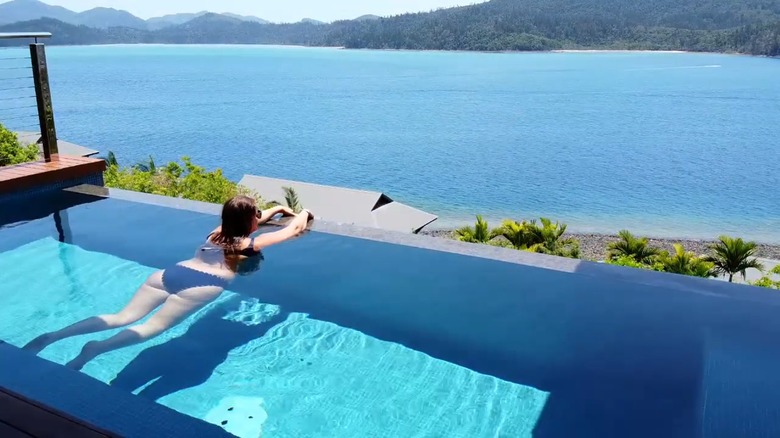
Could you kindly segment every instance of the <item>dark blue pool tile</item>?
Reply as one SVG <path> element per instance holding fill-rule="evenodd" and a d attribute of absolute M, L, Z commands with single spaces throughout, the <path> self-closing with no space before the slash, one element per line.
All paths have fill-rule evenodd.
<path fill-rule="evenodd" d="M 179 413 L 149 400 L 110 387 L 85 375 L 36 357 L 13 346 L 0 342 L 0 386 L 37 402 L 51 407 L 99 428 L 130 438 L 171 437 L 224 438 L 235 437 L 218 427 Z"/>
<path fill-rule="evenodd" d="M 77 178 L 59 181 L 55 183 L 41 185 L 27 189 L 6 194 L 0 195 L 0 203 L 3 202 L 26 200 L 30 201 L 38 196 L 47 194 L 60 192 L 65 189 L 81 185 L 89 185 L 100 186 L 104 185 L 103 172 L 93 174 Z"/>

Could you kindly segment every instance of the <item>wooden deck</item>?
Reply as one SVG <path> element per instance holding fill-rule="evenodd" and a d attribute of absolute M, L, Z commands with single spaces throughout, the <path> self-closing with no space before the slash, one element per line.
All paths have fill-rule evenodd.
<path fill-rule="evenodd" d="M 103 172 L 106 168 L 105 160 L 92 158 L 64 155 L 54 155 L 51 162 L 38 161 L 11 166 L 0 167 L 0 194 L 9 193 L 82 177 L 97 173 Z"/>
<path fill-rule="evenodd" d="M 38 404 L 10 391 L 0 388 L 0 437 L 7 438 L 46 438 L 51 437 L 100 438 L 113 437 L 117 435 L 97 429 L 65 414 Z"/>

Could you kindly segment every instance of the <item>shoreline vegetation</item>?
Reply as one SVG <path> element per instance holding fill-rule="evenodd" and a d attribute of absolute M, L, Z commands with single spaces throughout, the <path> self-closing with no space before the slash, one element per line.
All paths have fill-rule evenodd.
<path fill-rule="evenodd" d="M 0 167 L 15 165 L 37 160 L 41 154 L 38 146 L 34 144 L 24 144 L 20 142 L 17 134 L 10 130 L 0 123 Z"/>
<path fill-rule="evenodd" d="M 593 261 L 603 261 L 607 259 L 608 245 L 619 240 L 619 236 L 615 234 L 583 233 L 572 232 L 565 235 L 578 240 L 580 244 L 581 259 Z M 706 254 L 712 244 L 716 243 L 716 239 L 672 238 L 648 237 L 648 244 L 666 251 L 673 251 L 676 243 L 682 244 L 686 250 L 699 254 Z M 780 244 L 762 243 L 758 241 L 757 246 L 756 257 L 766 259 L 780 261 Z M 445 229 L 436 229 L 422 230 L 420 234 L 432 237 L 457 240 L 454 227 Z"/>
<path fill-rule="evenodd" d="M 452 50 L 432 49 L 405 49 L 383 48 L 355 48 L 340 46 L 321 46 L 292 44 L 240 43 L 106 43 L 84 44 L 57 44 L 56 47 L 169 47 L 173 46 L 192 47 L 260 47 L 340 50 L 349 51 L 403 52 L 465 53 L 490 54 L 640 54 L 644 53 L 657 54 L 718 55 L 780 59 L 780 54 L 772 56 L 768 55 L 758 55 L 745 52 L 721 51 L 703 51 L 651 49 L 570 49 L 540 50 L 498 50 L 494 51 L 484 50 L 466 50 L 456 49 Z"/>
<path fill-rule="evenodd" d="M 715 240 L 653 239 L 637 236 L 626 230 L 621 230 L 616 236 L 568 233 L 566 224 L 546 218 L 519 221 L 506 219 L 497 227 L 492 227 L 479 214 L 474 225 L 451 230 L 433 230 L 422 233 L 432 237 L 447 238 L 469 243 L 494 246 L 515 250 L 592 261 L 625 267 L 705 278 L 724 278 L 731 282 L 741 279 L 746 284 L 771 289 L 780 289 L 780 245 L 762 245 L 736 237 L 722 235 Z M 750 278 L 754 271 L 759 275 L 755 278 Z"/>
<path fill-rule="evenodd" d="M 776 55 L 768 55 L 754 54 L 747 52 L 725 51 L 702 51 L 651 49 L 567 49 L 543 50 L 473 50 L 455 49 L 451 50 L 433 49 L 405 49 L 383 48 L 355 48 L 340 46 L 327 46 L 269 43 L 140 43 L 111 43 L 77 44 L 54 44 L 58 47 L 168 47 L 172 46 L 193 47 L 261 47 L 340 50 L 349 51 L 406 52 L 462 53 L 481 54 L 675 54 L 698 55 L 715 55 L 762 58 L 780 59 L 780 52 Z"/>

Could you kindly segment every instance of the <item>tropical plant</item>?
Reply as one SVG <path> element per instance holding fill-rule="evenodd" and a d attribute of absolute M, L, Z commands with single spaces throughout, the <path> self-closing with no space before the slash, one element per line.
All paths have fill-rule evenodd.
<path fill-rule="evenodd" d="M 495 230 L 494 234 L 502 236 L 516 249 L 526 249 L 529 247 L 529 243 L 531 239 L 530 232 L 530 224 L 525 221 L 519 222 L 511 220 L 505 220 L 500 227 Z"/>
<path fill-rule="evenodd" d="M 621 230 L 619 233 L 620 240 L 613 242 L 608 245 L 608 259 L 615 259 L 623 256 L 627 256 L 632 258 L 640 264 L 652 265 L 660 253 L 659 249 L 648 245 L 648 238 L 636 238 L 633 234 L 626 230 Z"/>
<path fill-rule="evenodd" d="M 606 260 L 607 264 L 626 267 L 663 272 L 665 271 L 664 265 L 657 261 L 655 261 L 650 265 L 637 262 L 633 256 L 622 255 L 617 257 Z"/>
<path fill-rule="evenodd" d="M 698 256 L 692 252 L 685 251 L 683 245 L 679 244 L 674 244 L 675 253 L 670 255 L 668 252 L 663 252 L 658 258 L 659 263 L 663 266 L 663 271 L 677 274 L 707 278 L 718 275 L 713 271 L 714 264 Z"/>
<path fill-rule="evenodd" d="M 496 237 L 495 233 L 491 232 L 487 220 L 486 222 L 480 214 L 478 216 L 474 227 L 468 226 L 457 229 L 454 233 L 457 239 L 464 242 L 475 243 L 489 243 L 492 239 Z"/>
<path fill-rule="evenodd" d="M 148 172 L 153 174 L 157 172 L 156 164 L 152 156 L 149 156 L 149 160 L 146 162 L 140 162 L 134 165 L 134 168 L 140 171 L 144 172 Z"/>
<path fill-rule="evenodd" d="M 0 124 L 0 166 L 14 165 L 37 160 L 39 157 L 39 148 L 37 144 L 24 145 L 20 143 L 17 134 Z"/>
<path fill-rule="evenodd" d="M 750 284 L 755 286 L 767 288 L 780 290 L 780 265 L 776 265 L 772 270 L 768 272 L 760 279 Z M 776 279 L 772 277 L 778 278 Z"/>
<path fill-rule="evenodd" d="M 528 231 L 531 245 L 527 249 L 528 251 L 553 255 L 572 258 L 579 258 L 580 254 L 579 241 L 570 237 L 564 237 L 567 228 L 567 224 L 553 223 L 549 218 L 540 218 L 541 226 L 535 221 L 529 222 Z"/>
<path fill-rule="evenodd" d="M 301 212 L 303 208 L 300 202 L 297 192 L 291 187 L 282 187 L 285 195 L 284 198 L 288 208 L 292 209 L 296 214 Z"/>
<path fill-rule="evenodd" d="M 106 157 L 102 157 L 108 167 L 113 166 L 119 167 L 119 164 L 115 154 L 111 151 L 109 151 Z"/>
<path fill-rule="evenodd" d="M 143 166 L 135 166 L 123 168 L 118 165 L 114 154 L 110 151 L 105 160 L 109 164 L 104 174 L 105 185 L 109 187 L 154 194 L 175 197 L 220 204 L 237 195 L 247 195 L 255 198 L 261 208 L 265 208 L 269 205 L 259 196 L 250 190 L 225 177 L 220 169 L 210 172 L 201 167 L 196 165 L 187 157 L 183 157 L 181 162 L 171 162 L 159 169 L 152 160 Z"/>
<path fill-rule="evenodd" d="M 732 283 L 734 275 L 739 273 L 745 279 L 747 269 L 754 268 L 754 269 L 763 270 L 763 266 L 754 256 L 757 250 L 757 244 L 754 242 L 745 242 L 740 238 L 734 238 L 727 236 L 721 236 L 718 242 L 711 247 L 713 255 L 706 257 L 706 261 L 713 263 L 716 275 L 728 275 L 728 281 Z"/>
<path fill-rule="evenodd" d="M 540 218 L 540 224 L 536 220 L 519 222 L 508 220 L 503 222 L 502 226 L 493 231 L 493 236 L 499 235 L 504 237 L 515 249 L 573 258 L 579 258 L 580 252 L 579 243 L 576 239 L 564 236 L 567 228 L 566 224 L 554 223 L 549 218 Z"/>

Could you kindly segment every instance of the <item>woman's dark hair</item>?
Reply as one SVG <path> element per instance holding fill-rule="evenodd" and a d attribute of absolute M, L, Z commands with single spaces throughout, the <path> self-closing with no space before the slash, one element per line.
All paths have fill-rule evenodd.
<path fill-rule="evenodd" d="M 240 244 L 240 240 L 249 236 L 253 231 L 257 213 L 257 206 L 254 199 L 246 196 L 236 196 L 225 203 L 222 212 L 222 223 L 221 230 L 213 236 L 212 241 L 216 244 L 224 246 L 227 249 L 233 249 Z"/>

